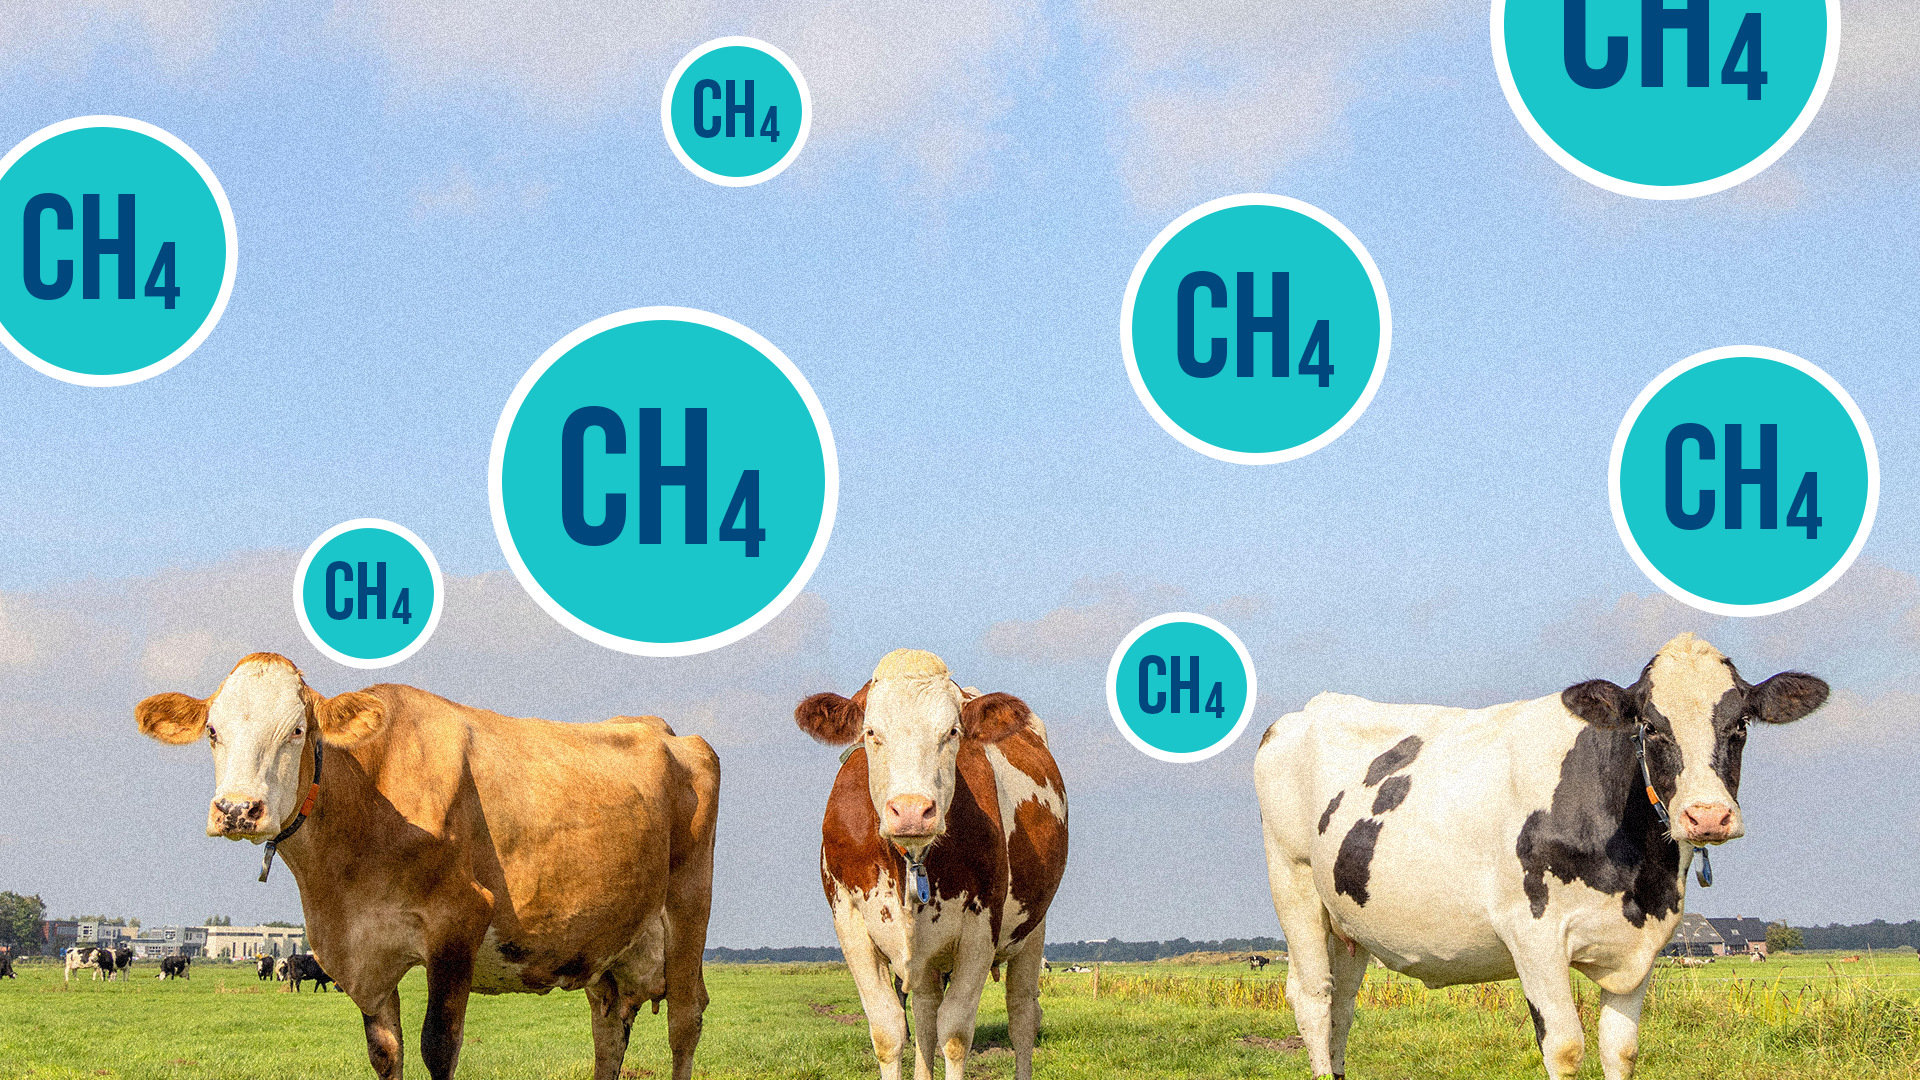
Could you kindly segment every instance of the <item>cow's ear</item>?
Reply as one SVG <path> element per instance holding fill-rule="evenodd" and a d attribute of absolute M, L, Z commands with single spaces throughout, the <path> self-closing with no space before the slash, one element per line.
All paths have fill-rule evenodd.
<path fill-rule="evenodd" d="M 199 740 L 205 731 L 209 705 L 207 701 L 176 692 L 168 692 L 149 697 L 139 702 L 135 709 L 136 720 L 142 733 L 161 742 L 172 744 L 186 744 Z"/>
<path fill-rule="evenodd" d="M 1765 723 L 1782 724 L 1799 720 L 1822 706 L 1828 698 L 1830 691 L 1828 684 L 1819 678 L 1799 672 L 1781 672 L 1754 687 L 1752 699 L 1755 715 Z"/>
<path fill-rule="evenodd" d="M 313 719 L 326 743 L 344 748 L 352 747 L 374 736 L 384 727 L 386 716 L 384 703 L 374 695 L 363 691 L 353 691 L 327 698 L 305 687 Z"/>
<path fill-rule="evenodd" d="M 869 684 L 865 685 L 850 699 L 831 692 L 817 693 L 806 698 L 795 708 L 794 716 L 797 726 L 815 740 L 828 745 L 846 745 L 860 738 L 864 724 L 864 710 Z"/>
<path fill-rule="evenodd" d="M 1615 729 L 1626 727 L 1638 722 L 1638 718 L 1631 691 L 1606 680 L 1592 680 L 1574 685 L 1563 691 L 1561 697 L 1563 704 L 1573 715 L 1598 728 Z"/>
<path fill-rule="evenodd" d="M 996 692 L 970 699 L 962 706 L 962 729 L 968 737 L 987 743 L 994 743 L 1026 729 L 1032 717 L 1029 707 L 1020 699 L 1009 694 Z"/>

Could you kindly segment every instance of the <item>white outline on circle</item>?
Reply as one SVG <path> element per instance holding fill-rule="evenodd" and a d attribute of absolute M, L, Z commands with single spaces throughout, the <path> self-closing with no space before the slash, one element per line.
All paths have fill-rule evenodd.
<path fill-rule="evenodd" d="M 1664 592 L 1696 609 L 1724 616 L 1749 617 L 1775 614 L 1798 606 L 1824 592 L 1849 569 L 1865 545 L 1875 519 L 1880 489 L 1880 475 L 1875 442 L 1863 414 L 1843 387 L 1817 366 L 1783 350 L 1757 346 L 1730 346 L 1698 353 L 1669 367 L 1638 394 L 1617 431 L 1609 463 L 1609 497 L 1616 530 L 1635 564 Z M 1626 520 L 1620 488 L 1620 474 L 1625 447 L 1636 420 L 1657 393 L 1681 374 L 1711 362 L 1733 358 L 1756 358 L 1784 364 L 1812 377 L 1832 394 L 1850 417 L 1861 440 L 1867 464 L 1867 491 L 1863 515 L 1852 543 L 1840 559 L 1818 581 L 1789 596 L 1762 604 L 1738 605 L 1711 600 L 1692 593 L 1671 581 L 1652 564 L 1635 540 Z"/>
<path fill-rule="evenodd" d="M 1241 736 L 1253 716 L 1257 699 L 1257 678 L 1253 662 L 1245 646 L 1231 630 L 1214 619 L 1196 613 L 1176 612 L 1155 617 L 1136 626 L 1121 642 L 1114 652 L 1108 668 L 1106 687 L 1110 714 L 1124 737 L 1137 749 L 1157 760 L 1172 763 L 1196 762 L 1210 758 L 1225 750 Z M 1217 633 L 1231 645 L 1242 663 L 1247 682 L 1246 701 L 1234 728 L 1214 744 L 1201 750 L 1175 753 L 1152 746 L 1136 734 L 1126 722 L 1119 703 L 1117 687 L 1120 667 L 1127 652 L 1137 640 L 1153 629 L 1176 622 L 1192 623 L 1203 626 Z"/>
<path fill-rule="evenodd" d="M 90 128 L 117 128 L 145 135 L 166 145 L 193 167 L 210 191 L 218 206 L 226 237 L 226 262 L 223 280 L 213 306 L 194 335 L 170 355 L 136 370 L 107 375 L 81 373 L 60 367 L 31 352 L 0 325 L 0 342 L 16 357 L 43 374 L 74 385 L 101 387 L 130 385 L 164 373 L 181 362 L 204 342 L 225 312 L 236 278 L 238 255 L 237 229 L 229 200 L 213 172 L 189 146 L 169 132 L 142 121 L 117 116 L 97 115 L 75 118 L 42 128 L 14 147 L 0 161 L 0 178 L 31 149 L 63 133 Z"/>
<path fill-rule="evenodd" d="M 404 527 L 384 519 L 360 518 L 341 523 L 327 530 L 309 545 L 298 566 L 294 582 L 294 606 L 299 623 L 309 642 L 335 662 L 354 668 L 368 670 L 393 666 L 413 656 L 434 633 L 444 608 L 445 592 L 442 573 L 432 552 L 418 536 Z M 304 585 L 309 568 L 320 550 L 333 539 L 350 531 L 369 528 L 387 532 L 403 539 L 422 556 L 429 570 L 434 590 L 434 599 L 426 624 L 415 639 L 396 653 L 373 659 L 350 656 L 332 647 L 321 638 L 310 621 L 305 605 Z"/>
<path fill-rule="evenodd" d="M 799 155 L 809 135 L 813 110 L 808 84 L 797 66 L 782 50 L 761 40 L 743 36 L 730 36 L 712 40 L 694 49 L 679 62 L 669 76 L 662 95 L 661 116 L 668 145 L 677 159 L 694 175 L 717 185 L 737 188 L 757 185 L 773 178 L 786 169 Z M 736 177 L 713 172 L 695 162 L 681 144 L 674 129 L 672 114 L 673 95 L 682 76 L 692 63 L 708 53 L 725 47 L 746 47 L 762 52 L 779 62 L 795 82 L 800 96 L 803 114 L 799 132 L 784 155 L 773 165 L 758 173 Z"/>
<path fill-rule="evenodd" d="M 1581 179 L 1616 194 L 1651 200 L 1680 200 L 1708 195 L 1734 187 L 1767 169 L 1791 148 L 1808 127 L 1824 101 L 1837 67 L 1840 32 L 1840 0 L 1825 0 L 1828 30 L 1821 71 L 1810 97 L 1788 130 L 1767 149 L 1741 168 L 1710 179 L 1682 185 L 1649 185 L 1619 179 L 1581 162 L 1547 134 L 1523 101 L 1515 83 L 1507 57 L 1503 17 L 1508 0 L 1492 0 L 1490 27 L 1493 58 L 1504 96 L 1531 139 L 1558 164 Z"/>
<path fill-rule="evenodd" d="M 531 597 L 554 619 L 579 636 L 610 649 L 633 655 L 660 657 L 690 656 L 718 649 L 749 636 L 781 613 L 805 586 L 823 556 L 834 525 L 838 492 L 837 452 L 825 412 L 804 375 L 776 346 L 754 331 L 727 318 L 695 309 L 671 306 L 649 306 L 607 315 L 575 330 L 547 350 L 517 383 L 497 424 L 489 460 L 488 489 L 495 534 L 515 576 Z M 508 437 L 521 405 L 541 376 L 576 345 L 615 327 L 650 321 L 691 322 L 727 333 L 747 344 L 775 365 L 799 394 L 809 411 L 822 450 L 825 482 L 821 518 L 811 547 L 801 566 L 784 589 L 759 611 L 730 628 L 707 637 L 676 642 L 652 642 L 621 637 L 593 626 L 561 606 L 539 584 L 515 547 L 506 519 L 501 475 Z"/>
<path fill-rule="evenodd" d="M 1390 307 L 1382 276 L 1364 245 L 1343 224 L 1319 208 L 1285 196 L 1251 193 L 1215 199 L 1183 213 L 1157 235 L 1137 262 L 1127 286 L 1121 313 L 1122 349 L 1129 379 L 1138 398 L 1163 430 L 1187 447 L 1217 460 L 1241 464 L 1267 464 L 1295 460 L 1321 449 L 1345 433 L 1367 409 L 1381 384 L 1387 366 L 1392 334 Z M 1133 344 L 1132 321 L 1137 292 L 1155 257 L 1174 237 L 1191 224 L 1218 211 L 1249 205 L 1267 206 L 1303 214 L 1336 234 L 1358 259 L 1371 282 L 1380 319 L 1380 341 L 1370 380 L 1357 400 L 1337 423 L 1310 441 L 1280 450 L 1256 453 L 1232 450 L 1209 443 L 1185 430 L 1155 400 L 1140 374 Z"/>

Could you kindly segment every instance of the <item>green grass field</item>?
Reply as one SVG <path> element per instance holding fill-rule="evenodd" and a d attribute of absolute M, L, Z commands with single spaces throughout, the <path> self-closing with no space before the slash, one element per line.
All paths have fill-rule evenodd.
<path fill-rule="evenodd" d="M 202 962 L 189 981 L 157 981 L 155 965 L 138 965 L 126 982 L 108 983 L 77 977 L 68 991 L 57 965 L 21 964 L 19 980 L 0 981 L 0 1078 L 108 1077 L 224 1080 L 368 1077 L 358 1010 L 341 994 L 286 993 L 280 984 L 257 981 L 250 966 Z M 1843 964 L 1839 955 L 1798 955 L 1761 965 L 1726 960 L 1700 969 L 1660 968 L 1642 1027 L 1641 1077 L 1707 1079 L 1920 1077 L 1920 959 L 1901 951 Z M 1239 967 L 1162 963 L 1104 965 L 1096 1000 L 1092 975 L 1056 972 L 1043 983 L 1044 1019 L 1035 1075 L 1045 1077 L 1223 1078 L 1308 1076 L 1304 1052 L 1286 1047 L 1296 1028 L 1283 1000 L 1280 964 L 1254 976 Z M 712 1077 L 867 1078 L 877 1075 L 853 983 L 840 965 L 709 965 L 712 1000 L 695 1074 Z M 1369 975 L 1350 1050 L 1349 1075 L 1356 1080 L 1528 1078 L 1542 1076 L 1524 1003 L 1513 983 L 1432 992 L 1376 967 Z M 462 1078 L 589 1078 L 590 1035 L 584 994 L 473 998 L 460 1072 Z M 999 985 L 988 985 L 969 1075 L 996 1079 L 1013 1073 Z M 642 1015 L 626 1063 L 632 1077 L 666 1076 L 665 1018 Z M 425 1077 L 415 1046 L 426 990 L 417 971 L 403 985 L 410 1076 Z M 1591 1053 L 1581 1075 L 1600 1076 L 1591 1048 L 1595 990 L 1579 979 Z"/>

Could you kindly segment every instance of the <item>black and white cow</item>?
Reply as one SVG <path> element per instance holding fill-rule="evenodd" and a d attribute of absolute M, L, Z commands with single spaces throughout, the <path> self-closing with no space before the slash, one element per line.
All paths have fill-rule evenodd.
<path fill-rule="evenodd" d="M 1813 676 L 1788 671 L 1751 686 L 1721 653 L 1690 633 L 1664 645 L 1631 688 L 1596 679 L 1547 697 L 1475 710 L 1426 705 L 1388 705 L 1329 692 L 1275 723 L 1263 738 L 1255 766 L 1273 899 L 1289 945 L 1288 992 L 1315 1076 L 1341 1076 L 1357 993 L 1370 956 L 1433 987 L 1520 978 L 1549 1077 L 1571 1076 L 1586 1052 L 1568 968 L 1579 970 L 1600 987 L 1599 1043 L 1606 1080 L 1623 1080 L 1633 1073 L 1640 1013 L 1652 965 L 1681 918 L 1686 873 L 1698 849 L 1739 837 L 1744 830 L 1736 797 L 1748 725 L 1797 721 L 1825 703 L 1829 687 Z M 1641 745 L 1660 807 L 1671 807 L 1670 827 L 1648 797 L 1636 747 Z"/>
<path fill-rule="evenodd" d="M 13 968 L 11 951 L 10 947 L 0 947 L 0 978 L 9 978 L 18 979 Z"/>
<path fill-rule="evenodd" d="M 276 959 L 272 955 L 262 954 L 257 957 L 257 978 L 264 981 L 274 978 L 276 965 Z"/>
<path fill-rule="evenodd" d="M 133 965 L 134 951 L 130 945 L 120 944 L 111 950 L 101 949 L 98 954 L 101 959 L 103 969 L 108 970 L 110 979 L 117 979 Z"/>
<path fill-rule="evenodd" d="M 157 977 L 162 980 L 173 978 L 190 978 L 190 970 L 191 958 L 186 956 L 168 956 L 161 959 L 160 971 Z"/>
<path fill-rule="evenodd" d="M 98 979 L 98 969 L 96 965 L 96 948 L 75 946 L 67 949 L 65 955 L 65 981 L 70 984 L 73 973 L 78 970 L 89 967 L 95 967 L 96 971 L 95 978 Z"/>

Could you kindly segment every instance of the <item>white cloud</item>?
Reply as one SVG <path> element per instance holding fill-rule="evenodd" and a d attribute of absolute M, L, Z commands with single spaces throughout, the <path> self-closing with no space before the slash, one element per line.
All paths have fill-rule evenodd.
<path fill-rule="evenodd" d="M 1169 585 L 1132 583 L 1121 575 L 1076 581 L 1066 603 L 1031 620 L 1009 620 L 993 623 L 982 636 L 982 645 L 991 655 L 1040 664 L 1054 664 L 1107 659 L 1122 638 L 1135 626 L 1154 615 L 1181 609 L 1185 602 L 1185 591 Z"/>
<path fill-rule="evenodd" d="M 1324 145 L 1361 89 L 1347 74 L 1353 63 L 1432 24 L 1438 14 L 1467 7 L 1463 0 L 1296 0 L 1280 4 L 1251 0 L 1200 0 L 1176 5 L 1147 0 L 1084 0 L 1082 10 L 1094 36 L 1109 47 L 1102 84 L 1109 95 L 1124 103 L 1128 120 L 1114 138 L 1114 148 L 1137 203 L 1157 209 L 1180 208 L 1214 195 L 1264 188 L 1278 169 Z"/>
<path fill-rule="evenodd" d="M 90 55 L 108 43 L 130 39 L 145 45 L 163 66 L 178 73 L 201 63 L 213 54 L 222 31 L 237 14 L 259 8 L 252 0 L 25 0 L 0 6 L 0 68 L 29 63 L 69 74 L 84 71 Z"/>
<path fill-rule="evenodd" d="M 672 65 L 703 40 L 736 33 L 759 37 L 789 53 L 808 81 L 815 112 L 809 146 L 866 145 L 899 152 L 927 187 L 957 184 L 996 144 L 990 128 L 1012 101 L 1012 80 L 1030 67 L 1046 39 L 1037 3 L 966 0 L 930 9 L 905 2 L 812 4 L 788 0 L 762 3 L 741 14 L 704 2 L 669 5 L 612 4 L 581 0 L 531 6 L 507 0 L 455 3 L 436 0 L 344 0 L 336 10 L 336 26 L 372 44 L 387 61 L 402 94 L 480 86 L 505 87 L 536 119 L 579 124 L 632 109 L 651 117 Z"/>
<path fill-rule="evenodd" d="M 1897 155 L 1901 161 L 1910 161 L 1920 146 L 1920 65 L 1913 59 L 1920 50 L 1920 8 L 1910 0 L 1846 0 L 1842 7 L 1842 34 L 1839 64 L 1827 99 L 1809 132 L 1811 136 L 1825 128 L 1842 137 L 1849 153 L 1868 152 Z"/>

